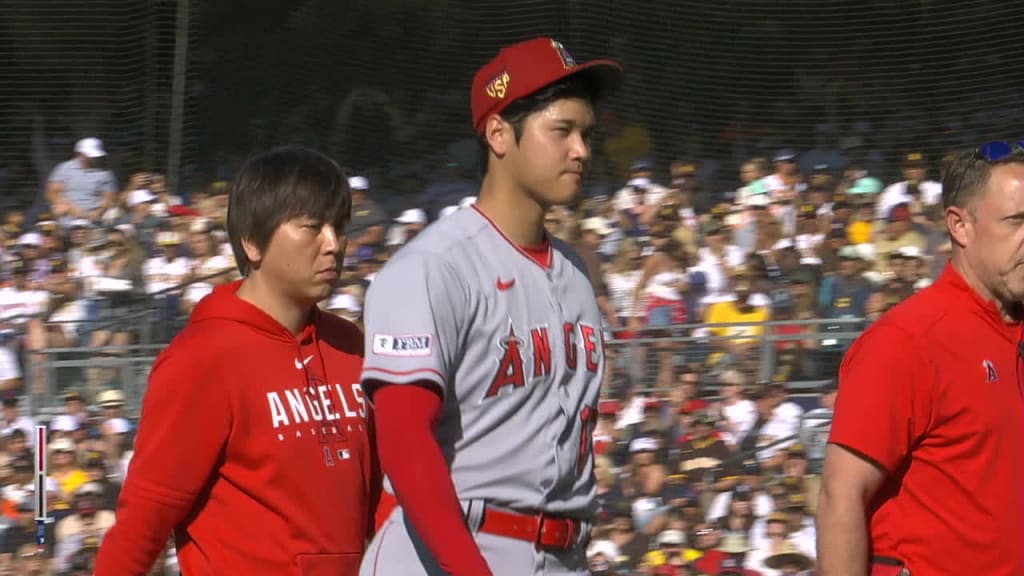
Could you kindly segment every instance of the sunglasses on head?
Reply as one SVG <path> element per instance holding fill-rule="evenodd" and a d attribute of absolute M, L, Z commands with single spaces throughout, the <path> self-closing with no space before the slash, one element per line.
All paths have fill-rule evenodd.
<path fill-rule="evenodd" d="M 975 150 L 969 162 L 960 173 L 956 185 L 953 190 L 951 197 L 950 205 L 955 205 L 961 190 L 966 174 L 970 172 L 974 167 L 977 161 L 981 160 L 987 163 L 994 163 L 1002 161 L 1017 153 L 1024 152 L 1024 140 L 1014 142 L 992 141 L 979 145 Z"/>

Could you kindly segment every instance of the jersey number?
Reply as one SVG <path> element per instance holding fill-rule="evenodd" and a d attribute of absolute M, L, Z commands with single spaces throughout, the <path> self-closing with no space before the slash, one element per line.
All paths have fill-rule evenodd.
<path fill-rule="evenodd" d="M 586 463 L 590 457 L 593 450 L 593 435 L 597 420 L 597 411 L 589 406 L 585 406 L 580 412 L 579 417 L 581 422 L 578 452 L 578 459 L 576 465 L 576 471 L 577 475 L 582 474 Z"/>

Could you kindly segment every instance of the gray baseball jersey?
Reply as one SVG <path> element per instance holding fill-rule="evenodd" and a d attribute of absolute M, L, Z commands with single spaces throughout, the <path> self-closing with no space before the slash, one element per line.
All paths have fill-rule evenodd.
<path fill-rule="evenodd" d="M 443 394 L 443 413 L 434 435 L 449 463 L 454 485 L 461 500 L 483 500 L 518 511 L 543 511 L 587 519 L 595 512 L 592 441 L 603 362 L 600 316 L 584 266 L 570 246 L 552 238 L 549 266 L 545 268 L 512 243 L 474 206 L 457 211 L 425 229 L 377 274 L 368 290 L 365 321 L 366 353 L 362 377 L 365 386 L 376 380 L 400 385 L 428 380 Z"/>

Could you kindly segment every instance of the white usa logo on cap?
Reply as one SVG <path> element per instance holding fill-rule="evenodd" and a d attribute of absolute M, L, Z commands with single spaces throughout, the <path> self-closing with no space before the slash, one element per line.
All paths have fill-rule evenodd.
<path fill-rule="evenodd" d="M 372 353 L 376 355 L 407 357 L 429 356 L 431 352 L 431 338 L 430 334 L 416 335 L 398 335 L 374 334 L 372 348 Z"/>

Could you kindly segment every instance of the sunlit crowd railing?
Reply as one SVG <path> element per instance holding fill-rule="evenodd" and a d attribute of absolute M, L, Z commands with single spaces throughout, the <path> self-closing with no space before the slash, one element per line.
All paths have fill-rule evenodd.
<path fill-rule="evenodd" d="M 706 384 L 703 393 L 713 395 L 718 375 L 727 370 L 738 370 L 749 382 L 766 381 L 783 382 L 793 391 L 814 390 L 835 376 L 845 350 L 861 332 L 866 323 L 859 319 L 813 319 L 754 323 L 692 324 L 671 326 L 649 333 L 641 331 L 625 339 L 613 332 L 605 332 L 606 388 L 610 390 L 632 389 L 641 392 L 671 389 L 682 370 L 698 371 Z M 167 296 L 158 294 L 127 308 L 110 311 L 92 327 L 82 326 L 80 330 L 102 329 L 128 332 L 130 344 L 22 350 L 24 406 L 34 414 L 41 415 L 60 410 L 62 393 L 73 389 L 89 399 L 105 389 L 119 389 L 125 394 L 127 414 L 135 414 L 140 406 L 150 366 L 160 351 L 186 320 L 182 317 L 170 317 L 165 314 Z"/>

